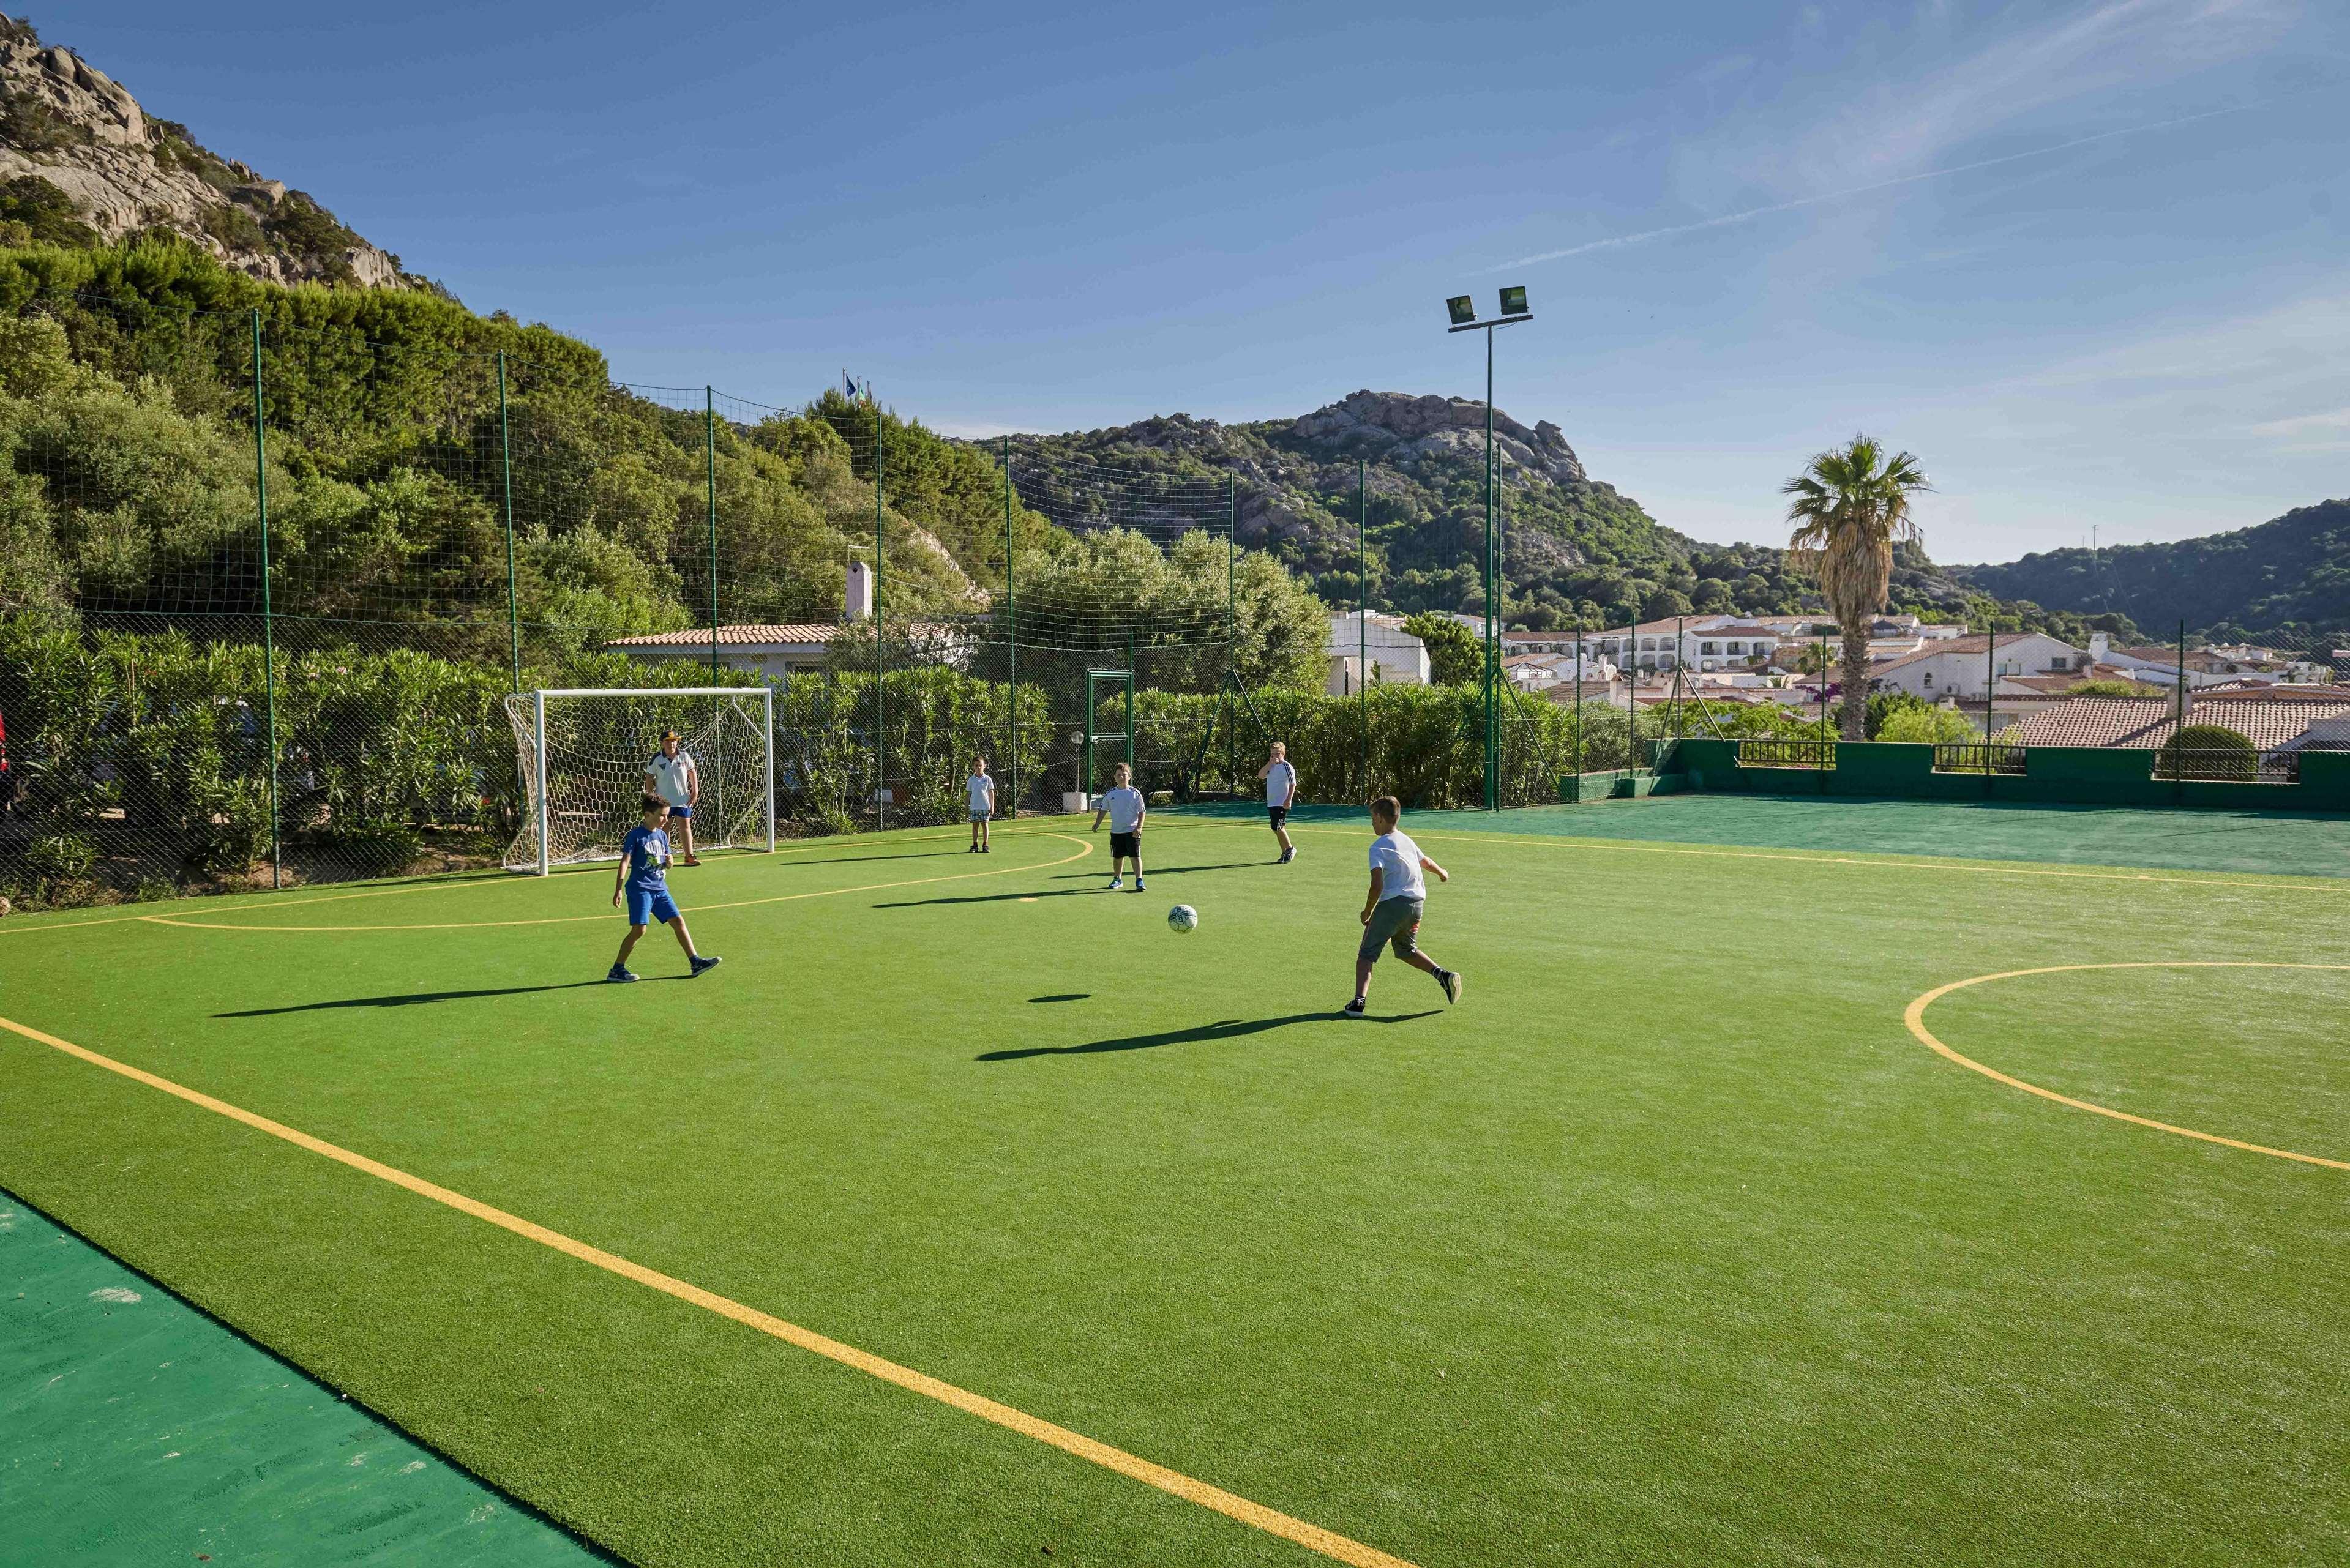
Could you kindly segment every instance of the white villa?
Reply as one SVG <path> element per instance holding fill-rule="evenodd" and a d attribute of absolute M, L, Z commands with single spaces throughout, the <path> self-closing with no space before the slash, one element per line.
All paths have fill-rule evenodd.
<path fill-rule="evenodd" d="M 1328 691 L 1345 696 L 1360 691 L 1368 680 L 1385 683 L 1425 685 L 1430 682 L 1430 668 L 1426 648 L 1419 639 L 1403 630 L 1404 618 L 1375 612 L 1348 612 L 1331 615 L 1326 653 L 1329 659 Z"/>

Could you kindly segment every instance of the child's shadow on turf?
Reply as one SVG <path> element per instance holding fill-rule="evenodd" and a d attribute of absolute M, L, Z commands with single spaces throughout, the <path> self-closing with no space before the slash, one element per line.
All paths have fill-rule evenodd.
<path fill-rule="evenodd" d="M 1040 1056 L 1097 1054 L 1153 1048 L 1167 1045 L 1229 1040 L 1299 1023 L 1315 1022 L 1341 1022 L 1336 1013 L 1325 1011 L 1255 1020 L 1226 1020 L 1186 1029 L 1105 1040 L 1076 1045 L 1002 1050 L 982 1054 L 974 1059 L 981 1062 L 1014 1061 Z M 1345 1021 L 1397 1023 L 1431 1016 L 1440 1010 L 1431 1009 L 1411 1013 Z"/>
<path fill-rule="evenodd" d="M 609 981 L 599 980 L 542 985 L 434 992 L 326 1001 L 216 1013 L 213 1016 L 222 1019 L 259 1017 L 310 1011 L 372 1007 L 387 1008 L 449 1001 L 535 993 L 608 985 Z M 692 977 L 684 975 L 650 976 L 650 982 L 687 980 Z"/>

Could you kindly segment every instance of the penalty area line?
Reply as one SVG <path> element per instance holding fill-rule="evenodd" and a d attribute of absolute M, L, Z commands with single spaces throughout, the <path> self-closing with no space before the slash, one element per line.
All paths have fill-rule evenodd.
<path fill-rule="evenodd" d="M 1103 1442 L 615 1254 L 339 1146 L 5 1017 L 0 1017 L 0 1028 L 236 1122 L 620 1277 L 735 1322 L 773 1338 L 966 1413 L 1355 1568 L 1415 1568 L 1400 1558 Z"/>

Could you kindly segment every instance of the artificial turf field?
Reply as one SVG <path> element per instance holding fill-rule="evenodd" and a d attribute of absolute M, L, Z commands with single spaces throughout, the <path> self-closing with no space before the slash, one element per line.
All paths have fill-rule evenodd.
<path fill-rule="evenodd" d="M 1432 890 L 1424 945 L 1470 979 L 1457 1009 L 1423 976 L 1382 963 L 1367 1023 L 1330 1017 L 1347 994 L 1367 830 L 1343 819 L 1305 823 L 1297 864 L 1274 869 L 1261 824 L 1160 816 L 1146 834 L 1149 894 L 1105 894 L 1107 843 L 1071 821 L 1024 823 L 972 858 L 956 831 L 821 841 L 672 875 L 699 940 L 726 966 L 691 983 L 662 933 L 639 949 L 639 986 L 597 984 L 619 934 L 608 870 L 345 888 L 9 919 L 0 941 L 0 1185 L 605 1549 L 641 1563 L 1972 1563 L 2338 1561 L 2350 1554 L 2350 880 L 2189 867 L 2156 871 L 1646 838 L 1769 804 L 1677 800 L 1405 823 L 1455 878 Z M 2275 834 L 2305 871 L 2350 870 L 2348 825 L 2308 821 Z M 56 1044 L 60 1041 L 210 1098 L 203 1106 Z M 2179 860 L 2167 816 L 2139 815 L 2144 842 Z M 1179 899 L 1203 916 L 1189 938 L 1162 923 Z"/>

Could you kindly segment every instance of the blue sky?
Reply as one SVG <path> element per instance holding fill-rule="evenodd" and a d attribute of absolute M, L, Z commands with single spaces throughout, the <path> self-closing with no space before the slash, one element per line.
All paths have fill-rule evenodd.
<path fill-rule="evenodd" d="M 1480 395 L 1479 338 L 1443 334 L 1443 296 L 1525 283 L 1538 318 L 1502 336 L 1498 404 L 1519 418 L 1556 420 L 1589 466 L 1669 524 L 1708 540 L 1778 538 L 1776 484 L 1818 446 L 1861 428 L 1919 452 L 1939 488 L 1921 513 L 1938 558 L 1999 559 L 2057 545 L 2170 538 L 2240 526 L 2350 489 L 2350 8 L 2336 0 L 1710 0 L 1443 8 L 1355 5 L 627 7 L 606 4 L 208 6 L 111 0 L 46 5 L 32 19 L 222 153 L 289 182 L 476 307 L 550 322 L 606 349 L 619 376 L 797 403 L 849 368 L 901 410 L 953 433 L 1098 427 L 1164 411 L 1243 420 L 1303 412 L 1358 388 Z"/>

